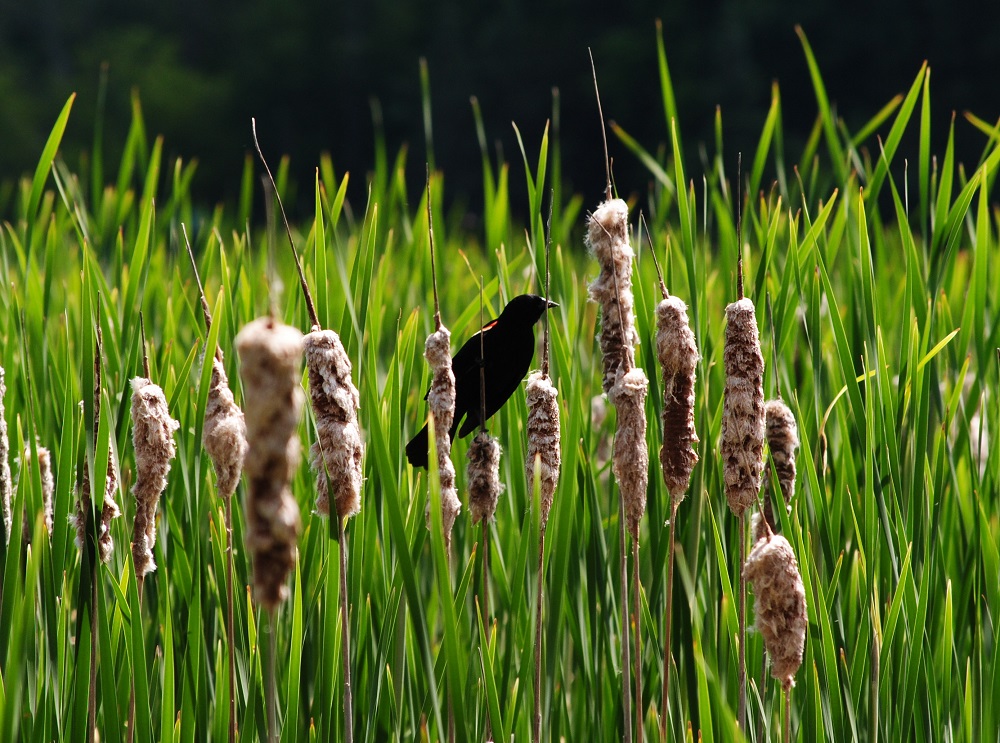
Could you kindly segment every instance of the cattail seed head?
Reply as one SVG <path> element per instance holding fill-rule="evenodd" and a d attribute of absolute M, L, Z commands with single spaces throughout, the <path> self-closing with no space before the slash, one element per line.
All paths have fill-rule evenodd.
<path fill-rule="evenodd" d="M 628 370 L 634 366 L 634 346 L 640 340 L 634 324 L 631 263 L 634 253 L 628 241 L 628 207 L 622 199 L 612 199 L 601 204 L 588 220 L 587 246 L 595 255 L 601 267 L 599 275 L 589 287 L 590 298 L 601 305 L 600 345 L 603 359 L 603 390 L 609 394 L 615 383 L 619 369 Z"/>
<path fill-rule="evenodd" d="M 560 416 L 557 398 L 559 392 L 548 377 L 537 370 L 528 376 L 526 399 L 528 412 L 527 426 L 528 436 L 528 449 L 525 465 L 529 486 L 533 488 L 536 458 L 539 464 L 541 507 L 541 529 L 546 528 L 561 467 L 561 451 Z"/>
<path fill-rule="evenodd" d="M 359 513 L 361 502 L 363 446 L 357 416 L 360 404 L 359 393 L 351 378 L 351 362 L 338 335 L 333 331 L 316 328 L 304 337 L 306 365 L 308 370 L 311 402 L 316 419 L 317 441 L 312 445 L 310 462 L 317 479 L 318 496 L 316 502 L 317 512 L 328 516 L 330 512 L 329 495 L 333 494 L 336 513 L 342 520 Z"/>
<path fill-rule="evenodd" d="M 203 445 L 211 457 L 216 476 L 216 489 L 220 497 L 229 499 L 235 491 L 241 475 L 248 446 L 246 426 L 243 412 L 235 402 L 222 360 L 217 357 L 213 361 L 211 384 L 208 395 L 203 434 Z"/>
<path fill-rule="evenodd" d="M 120 517 L 121 511 L 115 499 L 115 495 L 118 489 L 118 472 L 112 457 L 109 451 L 104 498 L 98 537 L 98 549 L 101 562 L 109 563 L 113 553 L 114 543 L 111 534 L 111 523 L 113 519 Z M 89 510 L 91 507 L 89 483 L 85 473 L 86 497 L 85 507 Z M 84 525 L 87 521 L 81 520 Z"/>
<path fill-rule="evenodd" d="M 425 344 L 425 356 L 432 370 L 432 383 L 427 398 L 430 412 L 433 417 L 441 500 L 442 518 L 446 543 L 450 546 L 452 528 L 462 505 L 455 486 L 455 469 L 450 457 L 451 446 L 450 431 L 454 417 L 456 395 L 454 374 L 452 368 L 450 348 L 450 331 L 442 325 L 439 329 L 429 335 Z M 426 516 L 430 525 L 429 511 Z"/>
<path fill-rule="evenodd" d="M 8 544 L 11 530 L 11 500 L 13 489 L 11 473 L 9 463 L 9 447 L 8 430 L 5 416 L 4 399 L 6 394 L 5 371 L 0 365 L 0 499 Z"/>
<path fill-rule="evenodd" d="M 763 469 L 763 447 L 765 428 L 765 417 L 762 381 L 764 364 L 761 352 L 754 307 L 751 300 L 744 298 L 727 306 L 726 311 L 727 320 L 724 353 L 725 382 L 721 450 L 724 469 L 725 494 L 730 508 L 738 518 L 753 505 L 760 489 Z"/>
<path fill-rule="evenodd" d="M 802 661 L 807 623 L 805 592 L 797 563 L 790 543 L 782 535 L 767 535 L 756 542 L 743 568 L 744 577 L 753 585 L 755 595 L 755 625 L 762 635 L 766 649 L 771 659 L 772 676 L 780 682 L 786 691 L 794 685 L 794 676 Z"/>
<path fill-rule="evenodd" d="M 795 452 L 799 445 L 796 420 L 789 407 L 780 399 L 769 400 L 765 405 L 766 435 L 770 452 L 786 508 L 790 513 L 794 494 L 796 473 Z"/>
<path fill-rule="evenodd" d="M 656 345 L 662 372 L 664 403 L 662 415 L 663 439 L 660 455 L 663 478 L 675 507 L 682 501 L 689 486 L 692 471 L 699 458 L 695 447 L 699 441 L 694 425 L 694 404 L 695 374 L 699 356 L 694 334 L 691 329 L 685 303 L 677 297 L 670 296 L 660 302 L 656 310 L 657 326 Z"/>
<path fill-rule="evenodd" d="M 267 316 L 253 321 L 242 329 L 236 339 L 245 391 L 245 415 L 249 446 L 245 466 L 249 486 L 247 500 L 248 546 L 252 556 L 255 599 L 265 607 L 272 610 L 288 596 L 287 575 L 294 567 L 297 539 L 300 528 L 299 508 L 289 489 L 290 480 L 299 458 L 299 442 L 296 433 L 304 397 L 299 382 L 303 348 L 302 333 Z"/>
<path fill-rule="evenodd" d="M 176 454 L 174 435 L 180 424 L 171 418 L 163 390 L 146 378 L 136 377 L 131 382 L 133 392 L 131 409 L 136 468 L 136 481 L 132 491 L 136 499 L 136 512 L 134 524 L 132 548 L 136 575 L 141 578 L 156 568 L 153 558 L 153 547 L 155 543 L 155 520 L 158 501 L 167 484 L 167 475 L 170 469 L 170 461 Z"/>
<path fill-rule="evenodd" d="M 54 478 L 51 462 L 51 453 L 46 447 L 36 446 L 37 460 L 41 485 L 41 492 L 43 503 L 43 516 L 45 526 L 50 538 L 53 530 L 53 512 Z M 21 459 L 21 476 L 26 476 L 32 460 L 31 447 L 27 446 Z"/>
<path fill-rule="evenodd" d="M 646 443 L 646 421 L 644 404 L 648 389 L 648 380 L 643 370 L 637 367 L 619 376 L 610 394 L 611 401 L 617 409 L 617 426 L 613 450 L 612 467 L 624 501 L 628 528 L 634 539 L 638 539 L 639 525 L 645 510 L 648 479 L 648 451 Z"/>
<path fill-rule="evenodd" d="M 485 431 L 479 431 L 474 438 L 467 452 L 467 475 L 469 491 L 469 508 L 472 522 L 489 521 L 494 517 L 499 497 L 504 488 L 499 477 L 499 470 L 501 447 L 495 438 Z"/>

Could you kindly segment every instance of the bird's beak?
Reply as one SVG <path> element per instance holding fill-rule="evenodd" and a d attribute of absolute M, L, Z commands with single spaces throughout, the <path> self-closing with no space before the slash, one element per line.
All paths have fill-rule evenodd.
<path fill-rule="evenodd" d="M 551 301 L 547 301 L 547 309 L 556 308 L 560 306 L 556 303 Z"/>

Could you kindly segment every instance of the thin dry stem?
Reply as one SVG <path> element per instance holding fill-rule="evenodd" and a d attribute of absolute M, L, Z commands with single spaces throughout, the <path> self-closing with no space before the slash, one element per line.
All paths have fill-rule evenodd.
<path fill-rule="evenodd" d="M 311 293 L 307 284 L 299 255 L 293 241 L 288 221 L 278 189 L 270 169 L 260 147 L 257 135 L 255 118 L 251 118 L 254 145 L 264 167 L 278 203 L 288 241 L 293 254 L 311 325 L 316 326 L 320 325 Z"/>

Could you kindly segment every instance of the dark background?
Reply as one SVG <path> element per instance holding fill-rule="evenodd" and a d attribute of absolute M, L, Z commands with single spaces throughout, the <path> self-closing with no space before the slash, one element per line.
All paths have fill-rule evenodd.
<path fill-rule="evenodd" d="M 193 191 L 203 201 L 236 198 L 244 155 L 252 148 L 249 119 L 255 115 L 263 147 L 274 165 L 280 152 L 291 155 L 293 176 L 308 185 L 321 152 L 330 151 L 338 174 L 351 170 L 352 196 L 364 199 L 364 177 L 374 160 L 373 98 L 380 103 L 390 157 L 404 141 L 410 143 L 409 170 L 415 189 L 422 182 L 425 158 L 418 59 L 426 56 L 430 72 L 436 164 L 445 171 L 448 197 L 465 194 L 464 203 L 475 212 L 481 197 L 479 151 L 469 98 L 476 94 L 484 113 L 488 138 L 512 164 L 513 192 L 523 191 L 520 158 L 510 121 L 517 122 L 533 160 L 546 119 L 552 114 L 552 87 L 560 89 L 564 170 L 568 188 L 596 199 L 604 188 L 600 133 L 586 47 L 594 49 L 605 113 L 651 149 L 667 137 L 656 66 L 655 19 L 661 19 L 688 154 L 696 153 L 699 140 L 711 144 L 715 106 L 722 108 L 726 157 L 754 151 L 770 99 L 771 80 L 781 83 L 788 157 L 793 160 L 816 115 L 816 105 L 795 24 L 802 25 L 817 56 L 832 103 L 849 127 L 857 128 L 897 93 L 907 89 L 924 59 L 930 60 L 935 150 L 941 153 L 951 112 L 957 111 L 958 156 L 974 165 L 985 139 L 960 117 L 966 109 L 993 123 L 1000 115 L 1000 1 L 963 0 L 959 2 L 827 0 L 707 0 L 689 3 L 495 0 L 487 4 L 449 0 L 339 0 L 174 0 L 0 0 L 0 181 L 33 169 L 56 114 L 70 92 L 79 92 L 63 149 L 70 164 L 92 145 L 101 65 L 108 63 L 103 137 L 107 168 L 115 168 L 129 123 L 129 91 L 139 89 L 149 133 L 166 135 L 166 154 L 200 161 Z M 648 177 L 614 137 L 610 142 L 619 189 L 642 189 Z"/>

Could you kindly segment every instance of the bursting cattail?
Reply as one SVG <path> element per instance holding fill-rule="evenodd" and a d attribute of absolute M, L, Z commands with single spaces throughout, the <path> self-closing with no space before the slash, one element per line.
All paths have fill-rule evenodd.
<path fill-rule="evenodd" d="M 317 440 L 312 446 L 310 462 L 317 479 L 318 496 L 316 502 L 317 513 L 330 515 L 329 496 L 333 495 L 336 514 L 343 520 L 358 513 L 360 509 L 363 447 L 357 415 L 360 404 L 358 391 L 351 378 L 352 365 L 338 335 L 332 330 L 314 329 L 304 337 L 305 356 L 308 373 L 312 407 L 316 418 Z"/>
<path fill-rule="evenodd" d="M 645 510 L 648 479 L 648 449 L 646 443 L 646 421 L 644 403 L 648 390 L 648 380 L 642 369 L 637 367 L 619 376 L 610 394 L 611 401 L 617 409 L 618 420 L 613 450 L 613 471 L 618 482 L 625 508 L 629 531 L 634 539 L 638 539 L 639 525 Z"/>
<path fill-rule="evenodd" d="M 53 511 L 54 477 L 51 464 L 51 453 L 46 447 L 36 446 L 37 460 L 40 478 L 44 522 L 47 532 L 51 536 L 53 529 Z M 27 473 L 32 457 L 30 447 L 26 447 L 21 460 L 21 473 Z"/>
<path fill-rule="evenodd" d="M 246 426 L 243 412 L 235 402 L 222 360 L 216 356 L 213 360 L 211 384 L 208 395 L 203 433 L 203 444 L 211 459 L 216 476 L 216 489 L 219 496 L 225 499 L 230 498 L 235 491 L 241 475 L 248 446 Z"/>
<path fill-rule="evenodd" d="M 547 375 L 537 371 L 529 375 L 526 392 L 528 443 L 527 457 L 525 463 L 529 486 L 533 488 L 536 458 L 539 463 L 539 471 L 541 506 L 541 529 L 546 528 L 561 467 L 560 437 L 560 417 L 557 397 L 558 391 Z"/>
<path fill-rule="evenodd" d="M 756 627 L 760 632 L 770 659 L 772 676 L 780 682 L 786 691 L 794 685 L 794 676 L 802 661 L 807 623 L 805 592 L 796 559 L 788 540 L 780 535 L 766 535 L 755 544 L 743 568 L 744 577 L 753 584 L 756 597 L 754 606 Z"/>
<path fill-rule="evenodd" d="M 616 381 L 619 369 L 629 370 L 634 366 L 634 345 L 639 342 L 634 323 L 631 283 L 633 250 L 628 241 L 628 207 L 622 199 L 612 199 L 601 204 L 589 219 L 586 243 L 599 262 L 601 269 L 599 276 L 589 287 L 590 298 L 601 305 L 600 344 L 603 362 L 603 390 L 609 394 Z"/>
<path fill-rule="evenodd" d="M 248 450 L 245 465 L 249 485 L 247 501 L 248 546 L 252 555 L 255 600 L 271 611 L 289 595 L 285 579 L 294 566 L 297 540 L 300 528 L 299 509 L 288 485 L 299 458 L 299 441 L 296 434 L 304 396 L 299 383 L 303 344 L 301 332 L 270 317 L 253 320 L 242 329 L 236 339 L 246 395 L 245 416 L 248 435 Z"/>
<path fill-rule="evenodd" d="M 4 405 L 4 398 L 6 394 L 5 371 L 0 365 L 0 501 L 2 508 L 5 527 L 5 533 L 9 544 L 11 525 L 11 499 L 13 490 L 11 474 L 9 463 L 9 440 Z"/>
<path fill-rule="evenodd" d="M 477 433 L 469 447 L 467 454 L 468 463 L 467 474 L 469 493 L 469 507 L 472 523 L 487 522 L 494 517 L 499 497 L 505 487 L 499 480 L 499 469 L 501 448 L 497 440 L 483 429 Z"/>
<path fill-rule="evenodd" d="M 694 399 L 695 373 L 699 355 L 694 334 L 691 329 L 685 303 L 677 297 L 670 296 L 661 301 L 656 310 L 657 328 L 656 343 L 662 374 L 664 405 L 662 413 L 663 435 L 660 457 L 663 478 L 675 508 L 683 499 L 690 484 L 691 473 L 699 458 L 695 447 L 699 441 L 694 425 Z"/>
<path fill-rule="evenodd" d="M 786 508 L 790 513 L 793 500 L 796 474 L 795 451 L 799 445 L 796 422 L 791 410 L 781 399 L 768 400 L 765 405 L 766 435 L 772 460 Z"/>
<path fill-rule="evenodd" d="M 454 374 L 452 369 L 450 349 L 450 332 L 442 324 L 437 330 L 429 335 L 425 344 L 425 356 L 431 368 L 433 376 L 427 398 L 430 412 L 433 417 L 439 476 L 442 519 L 446 544 L 450 545 L 452 527 L 462 507 L 455 486 L 455 470 L 450 458 L 450 430 L 454 416 L 456 395 Z"/>
<path fill-rule="evenodd" d="M 152 557 L 156 536 L 155 518 L 158 501 L 167 485 L 167 475 L 170 469 L 170 461 L 176 454 L 174 435 L 180 424 L 170 416 L 165 395 L 160 387 L 144 377 L 134 377 L 131 382 L 133 391 L 131 408 L 136 468 L 136 481 L 132 491 L 136 500 L 136 513 L 134 522 L 132 548 L 136 577 L 140 579 L 157 568 Z"/>
<path fill-rule="evenodd" d="M 761 352 L 754 307 L 750 299 L 744 298 L 726 306 L 727 320 L 724 353 L 725 382 L 721 448 L 724 471 L 725 494 L 730 508 L 737 517 L 742 516 L 755 502 L 760 489 L 763 469 L 763 446 L 765 430 L 765 417 L 762 381 L 764 364 Z"/>

